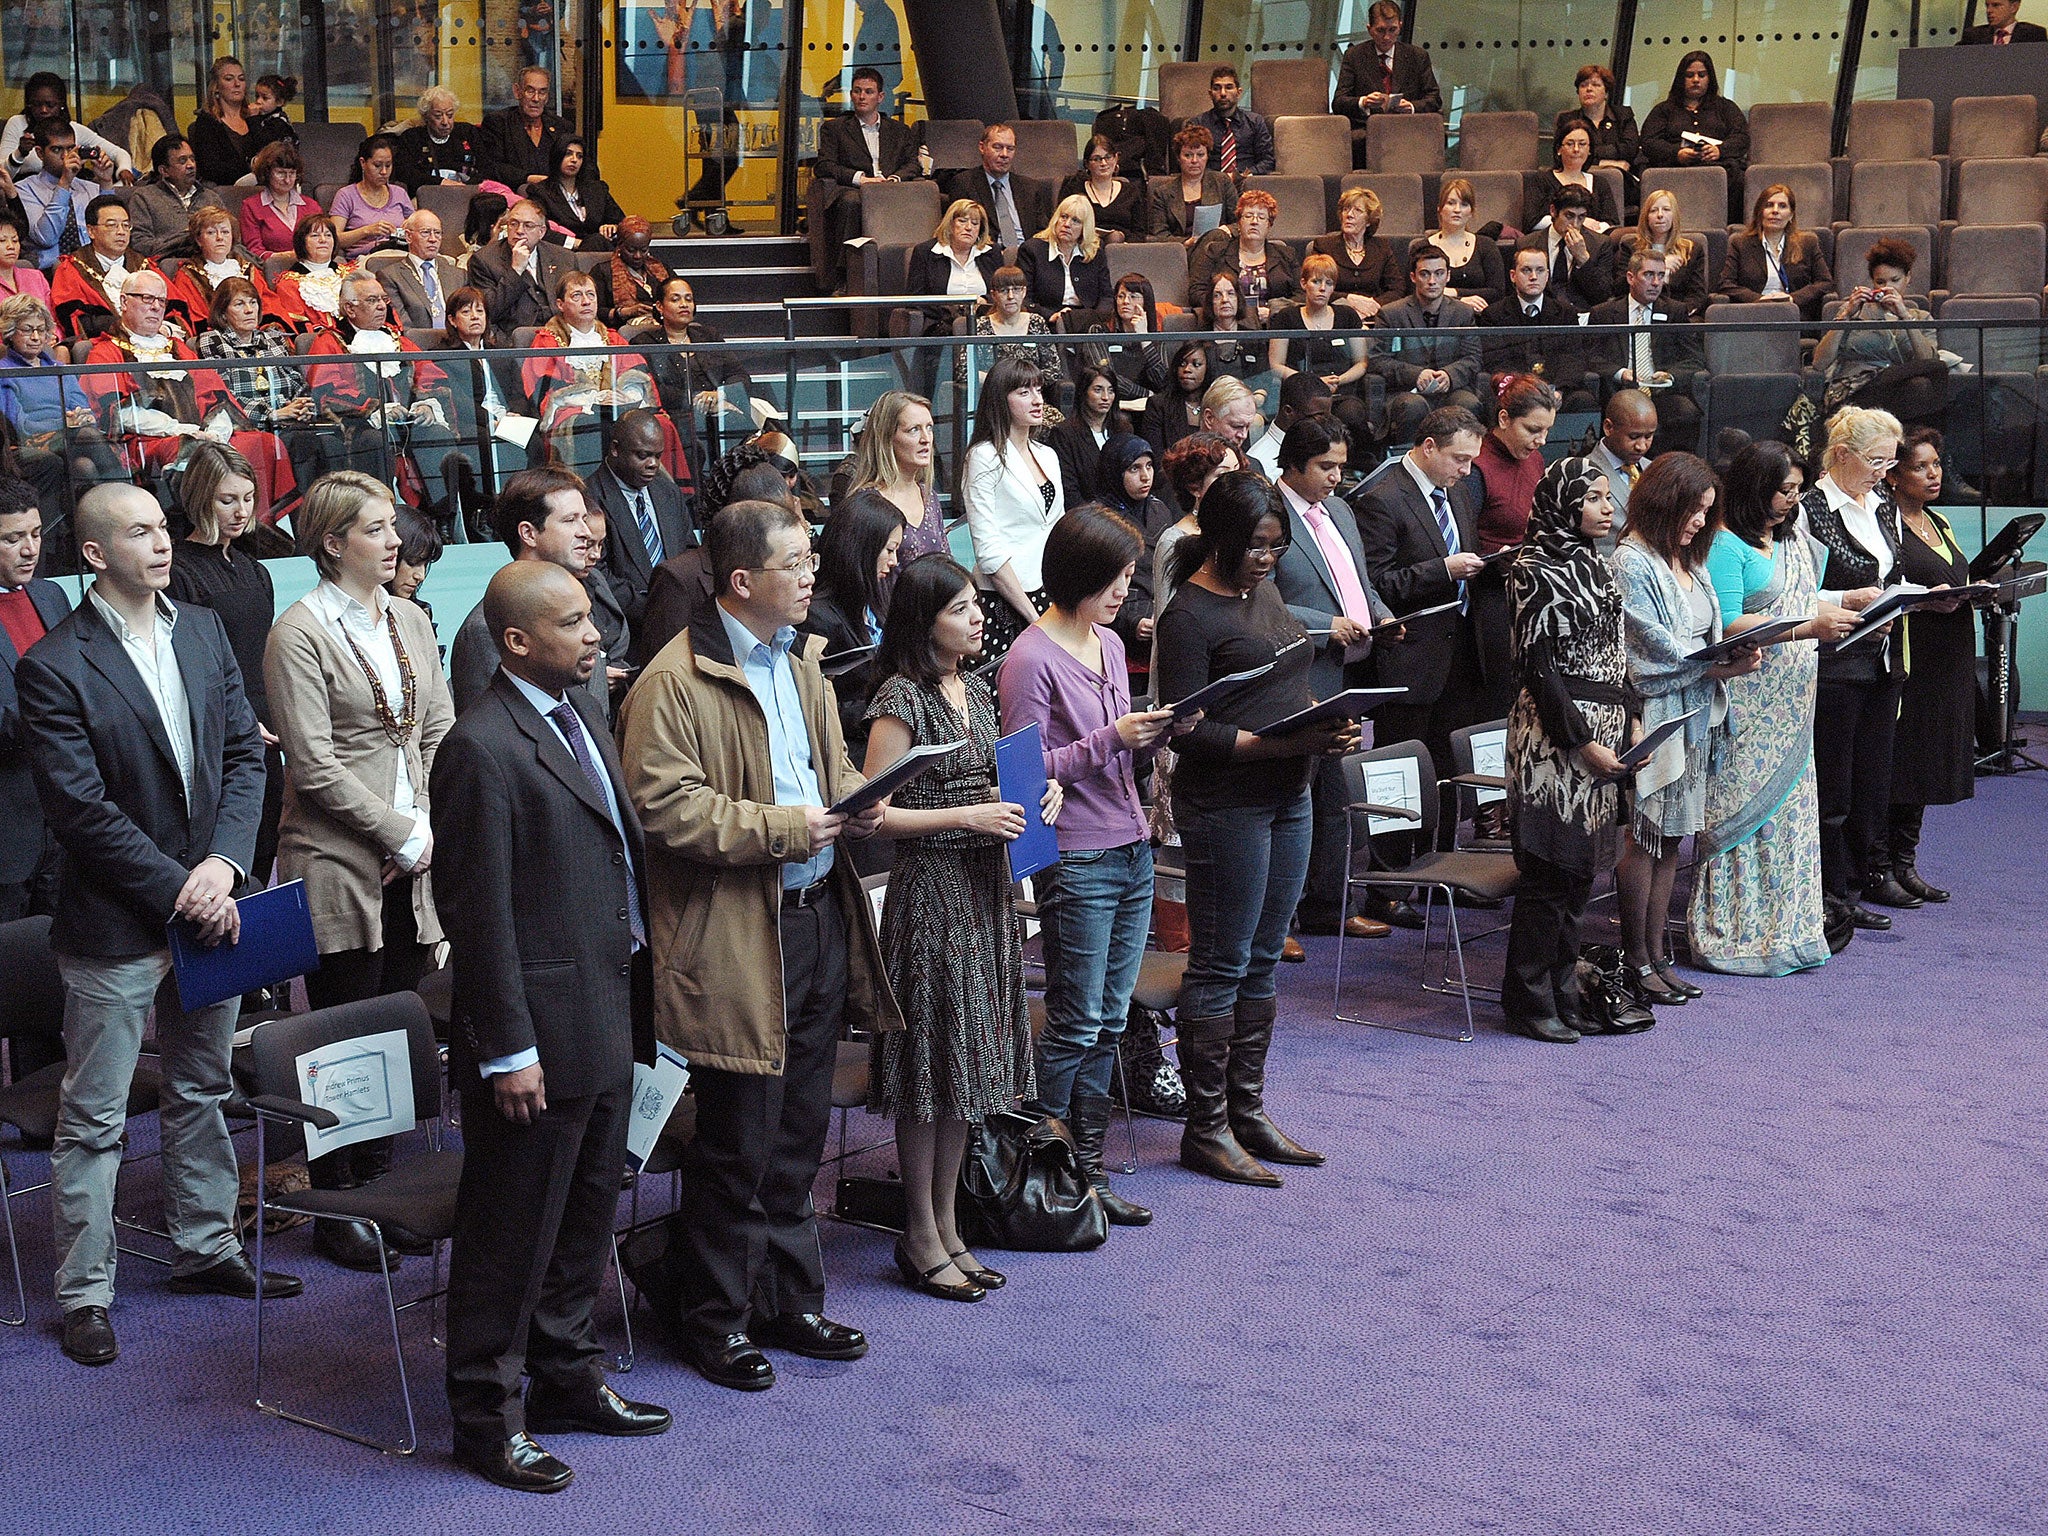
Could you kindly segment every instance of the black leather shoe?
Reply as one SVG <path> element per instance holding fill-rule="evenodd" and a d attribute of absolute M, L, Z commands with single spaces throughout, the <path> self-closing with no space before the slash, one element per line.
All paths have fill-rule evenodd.
<path fill-rule="evenodd" d="M 967 1303 L 977 1303 L 985 1299 L 987 1289 L 969 1279 L 958 1285 L 939 1282 L 933 1277 L 953 1266 L 951 1258 L 927 1270 L 920 1271 L 900 1240 L 894 1248 L 894 1259 L 900 1275 L 911 1289 L 936 1298 Z"/>
<path fill-rule="evenodd" d="M 314 1252 L 338 1266 L 358 1272 L 374 1274 L 383 1273 L 386 1267 L 395 1272 L 401 1265 L 402 1257 L 388 1244 L 384 1246 L 384 1263 L 380 1264 L 378 1236 L 362 1222 L 319 1219 L 315 1221 Z"/>
<path fill-rule="evenodd" d="M 1658 978 L 1668 990 L 1675 992 L 1689 1000 L 1696 1000 L 1704 997 L 1704 991 L 1683 979 L 1669 960 L 1661 960 L 1654 963 L 1654 969 Z"/>
<path fill-rule="evenodd" d="M 1852 904 L 1847 908 L 1850 921 L 1854 928 L 1875 931 L 1889 931 L 1893 925 L 1892 919 L 1888 916 L 1868 910 L 1859 904 Z"/>
<path fill-rule="evenodd" d="M 1913 910 L 1923 905 L 1923 899 L 1910 891 L 1898 879 L 1888 876 L 1881 881 L 1866 887 L 1861 895 L 1864 902 L 1900 910 Z"/>
<path fill-rule="evenodd" d="M 498 1485 L 517 1491 L 537 1493 L 556 1493 L 567 1487 L 573 1479 L 573 1470 L 547 1451 L 527 1433 L 521 1432 L 500 1443 L 480 1448 L 458 1447 L 454 1455 L 457 1464 Z"/>
<path fill-rule="evenodd" d="M 980 1286 L 987 1291 L 1002 1289 L 1007 1283 L 1007 1277 L 1004 1273 L 981 1267 L 970 1268 L 959 1263 L 962 1253 L 948 1253 L 956 1267 L 970 1283 Z"/>
<path fill-rule="evenodd" d="M 117 1358 L 119 1350 L 107 1308 L 89 1305 L 65 1312 L 62 1322 L 61 1347 L 64 1354 L 81 1365 L 98 1366 L 109 1364 Z"/>
<path fill-rule="evenodd" d="M 868 1341 L 860 1330 L 836 1323 L 817 1312 L 801 1312 L 766 1318 L 756 1318 L 750 1326 L 749 1335 L 756 1344 L 785 1350 L 812 1359 L 846 1361 L 859 1359 L 868 1352 Z"/>
<path fill-rule="evenodd" d="M 1629 981 L 1635 1002 L 1641 1006 L 1682 1006 L 1689 1000 L 1684 993 L 1670 990 L 1664 983 L 1652 964 L 1633 968 Z"/>
<path fill-rule="evenodd" d="M 1412 930 L 1421 930 L 1425 925 L 1423 914 L 1406 899 L 1370 905 L 1367 910 L 1370 915 L 1395 927 Z"/>
<path fill-rule="evenodd" d="M 775 1369 L 758 1347 L 743 1333 L 690 1337 L 682 1348 L 686 1361 L 710 1382 L 736 1390 L 755 1391 L 770 1389 L 775 1383 Z"/>
<path fill-rule="evenodd" d="M 671 1412 L 657 1405 L 626 1401 L 607 1385 L 599 1385 L 593 1394 L 559 1396 L 538 1384 L 529 1389 L 524 1412 L 529 1430 L 544 1433 L 568 1433 L 581 1432 L 620 1437 L 650 1436 L 666 1432 L 672 1424 Z"/>
<path fill-rule="evenodd" d="M 1552 1018 L 1510 1021 L 1510 1027 L 1527 1038 L 1548 1043 L 1578 1043 L 1582 1037 L 1580 1031 Z"/>
<path fill-rule="evenodd" d="M 431 1257 L 435 1246 L 433 1241 L 400 1227 L 386 1225 L 383 1229 L 385 1245 L 389 1250 L 399 1254 L 417 1257 Z"/>
<path fill-rule="evenodd" d="M 190 1294 L 212 1294 L 252 1300 L 257 1296 L 257 1277 L 255 1269 L 245 1254 L 237 1252 L 204 1269 L 190 1274 L 172 1276 L 169 1283 L 171 1291 Z M 303 1291 L 303 1282 L 296 1276 L 266 1270 L 263 1275 L 263 1293 L 270 1300 L 299 1296 Z"/>
<path fill-rule="evenodd" d="M 1925 903 L 1938 904 L 1948 902 L 1952 894 L 1947 890 L 1933 886 L 1924 880 L 1915 868 L 1909 866 L 1895 873 L 1895 879 L 1902 888 Z"/>

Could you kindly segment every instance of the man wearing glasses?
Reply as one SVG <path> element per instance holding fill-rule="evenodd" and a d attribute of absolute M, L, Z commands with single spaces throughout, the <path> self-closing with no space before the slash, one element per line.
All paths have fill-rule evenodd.
<path fill-rule="evenodd" d="M 711 1382 L 744 1391 L 771 1388 L 776 1375 L 761 1345 L 825 1360 L 855 1360 L 867 1351 L 865 1336 L 824 1316 L 824 1273 L 811 1195 L 829 1122 L 837 1044 L 846 1023 L 867 1031 L 903 1027 L 886 982 L 868 903 L 850 859 L 837 857 L 841 839 L 869 837 L 880 824 L 880 806 L 847 816 L 828 808 L 862 782 L 845 749 L 837 706 L 817 662 L 825 640 L 795 633 L 809 612 L 818 564 L 802 517 L 782 504 L 744 500 L 720 509 L 705 538 L 717 596 L 650 664 L 621 709 L 622 760 L 629 793 L 646 829 L 656 1034 L 689 1060 L 698 1115 L 682 1205 L 666 1226 L 666 1252 L 633 1254 L 627 1263 L 688 1362 Z"/>

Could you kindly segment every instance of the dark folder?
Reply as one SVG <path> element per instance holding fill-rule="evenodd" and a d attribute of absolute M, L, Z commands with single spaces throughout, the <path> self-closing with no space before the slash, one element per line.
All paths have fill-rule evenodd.
<path fill-rule="evenodd" d="M 181 1006 L 189 1013 L 260 988 L 273 986 L 319 968 L 319 956 L 303 880 L 295 880 L 238 900 L 242 927 L 238 941 L 207 947 L 198 940 L 196 925 L 174 919 L 167 928 Z"/>

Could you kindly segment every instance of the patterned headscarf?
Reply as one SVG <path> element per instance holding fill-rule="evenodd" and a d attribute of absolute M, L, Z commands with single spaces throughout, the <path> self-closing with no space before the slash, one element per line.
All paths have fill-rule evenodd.
<path fill-rule="evenodd" d="M 1507 574 L 1513 622 L 1513 654 L 1517 659 L 1537 644 L 1547 645 L 1557 663 L 1574 674 L 1619 682 L 1622 672 L 1620 591 L 1595 542 L 1581 531 L 1582 505 L 1593 483 L 1605 474 L 1584 457 L 1566 457 L 1548 468 L 1534 491 L 1526 544 Z"/>
<path fill-rule="evenodd" d="M 1567 457 L 1548 467 L 1534 491 L 1527 537 L 1555 559 L 1568 562 L 1581 552 L 1595 549 L 1594 541 L 1582 532 L 1582 506 L 1594 480 L 1605 478 L 1604 472 L 1582 457 Z"/>

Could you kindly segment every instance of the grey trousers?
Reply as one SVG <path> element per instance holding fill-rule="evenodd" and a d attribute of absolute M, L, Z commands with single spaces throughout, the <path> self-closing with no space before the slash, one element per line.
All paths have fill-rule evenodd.
<path fill-rule="evenodd" d="M 61 1310 L 111 1305 L 116 1256 L 115 1195 L 127 1101 L 147 1019 L 154 1004 L 163 1083 L 160 1118 L 164 1207 L 175 1250 L 173 1273 L 192 1274 L 240 1250 L 232 1226 L 239 1174 L 222 1107 L 230 1088 L 230 1053 L 240 1003 L 238 997 L 189 1015 L 179 1010 L 174 988 L 161 987 L 170 969 L 169 949 L 125 960 L 58 955 L 65 994 L 64 1033 L 67 1062 L 52 1159 L 52 1207 L 57 1260 L 56 1293 Z"/>

